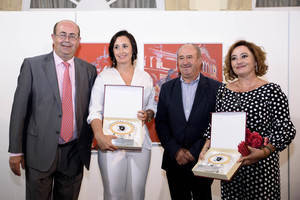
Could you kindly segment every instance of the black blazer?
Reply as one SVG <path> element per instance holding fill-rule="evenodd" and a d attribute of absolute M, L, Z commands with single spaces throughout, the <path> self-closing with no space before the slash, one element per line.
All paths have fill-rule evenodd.
<path fill-rule="evenodd" d="M 191 169 L 196 164 L 200 152 L 205 142 L 203 135 L 209 124 L 211 115 L 210 113 L 215 111 L 216 93 L 221 83 L 218 82 L 205 76 L 200 73 L 200 80 L 197 87 L 194 101 L 190 115 L 188 120 L 185 119 L 182 97 L 181 83 L 180 78 L 177 78 L 169 81 L 162 85 L 159 97 L 156 118 L 155 117 L 156 130 L 159 138 L 164 149 L 162 168 L 167 169 L 178 166 L 175 157 L 176 153 L 181 148 L 187 148 L 195 158 L 195 162 L 189 163 L 185 166 Z"/>
<path fill-rule="evenodd" d="M 42 171 L 48 171 L 54 160 L 56 154 L 61 126 L 62 109 L 54 60 L 53 51 L 51 53 L 31 58 L 26 58 L 22 64 L 20 73 L 18 79 L 18 83 L 14 98 L 10 121 L 9 140 L 9 152 L 14 153 L 24 153 L 26 165 L 32 168 Z M 96 76 L 97 76 L 96 68 L 92 65 L 78 58 L 74 58 L 75 70 L 75 78 L 76 90 L 75 105 L 77 132 L 79 140 L 78 148 L 81 160 L 86 167 L 89 168 L 91 149 L 91 144 L 93 136 L 91 128 L 87 123 L 88 110 L 91 90 Z"/>

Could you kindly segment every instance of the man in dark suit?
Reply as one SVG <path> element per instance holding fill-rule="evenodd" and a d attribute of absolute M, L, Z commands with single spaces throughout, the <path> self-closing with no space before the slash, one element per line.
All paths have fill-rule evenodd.
<path fill-rule="evenodd" d="M 91 90 L 97 73 L 94 66 L 73 56 L 80 43 L 80 31 L 79 26 L 72 21 L 64 20 L 55 24 L 52 36 L 54 51 L 48 54 L 30 58 L 26 58 L 22 64 L 15 93 L 10 122 L 9 139 L 9 148 L 10 156 L 9 161 L 10 167 L 14 174 L 21 176 L 20 164 L 25 169 L 26 181 L 26 200 L 43 200 L 56 199 L 58 200 L 77 199 L 79 194 L 83 173 L 83 166 L 89 167 L 91 151 L 91 144 L 93 136 L 90 128 L 86 121 L 87 116 Z"/>
<path fill-rule="evenodd" d="M 172 199 L 185 200 L 211 199 L 211 188 L 212 180 L 194 176 L 191 169 L 196 164 L 200 152 L 205 142 L 203 135 L 210 121 L 210 113 L 215 111 L 215 105 L 216 93 L 220 83 L 205 76 L 200 73 L 200 69 L 202 64 L 201 53 L 198 46 L 191 44 L 185 44 L 178 49 L 177 56 L 177 63 L 181 75 L 180 77 L 169 81 L 162 85 L 159 97 L 156 119 L 155 118 L 156 130 L 159 138 L 164 149 L 162 167 L 166 172 L 170 191 Z"/>

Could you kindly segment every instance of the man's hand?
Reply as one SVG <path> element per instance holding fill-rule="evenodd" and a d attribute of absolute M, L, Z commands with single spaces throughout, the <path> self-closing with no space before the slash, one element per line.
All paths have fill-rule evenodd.
<path fill-rule="evenodd" d="M 100 149 L 101 150 L 103 151 L 108 150 L 113 151 L 119 149 L 114 145 L 112 143 L 112 139 L 116 139 L 117 137 L 113 135 L 99 135 L 96 139 L 98 145 Z"/>
<path fill-rule="evenodd" d="M 189 162 L 194 161 L 194 157 L 193 156 L 189 151 L 189 150 L 182 148 L 181 149 L 180 148 L 176 154 L 176 160 L 179 165 L 184 165 L 188 163 Z"/>
<path fill-rule="evenodd" d="M 20 156 L 10 156 L 9 160 L 9 164 L 12 171 L 15 175 L 20 176 L 21 176 L 21 173 L 20 164 L 24 170 L 25 166 L 24 157 L 23 155 L 18 155 Z"/>

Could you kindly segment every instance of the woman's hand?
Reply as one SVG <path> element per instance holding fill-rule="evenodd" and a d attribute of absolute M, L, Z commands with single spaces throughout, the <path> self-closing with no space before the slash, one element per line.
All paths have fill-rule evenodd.
<path fill-rule="evenodd" d="M 207 139 L 199 155 L 199 159 L 197 160 L 203 160 L 206 153 L 209 149 L 210 147 L 210 141 L 211 140 Z"/>
<path fill-rule="evenodd" d="M 101 151 L 107 151 L 105 150 L 113 151 L 119 149 L 114 145 L 112 143 L 112 139 L 116 139 L 117 137 L 113 135 L 109 135 L 99 134 L 98 135 L 96 138 L 97 143 Z"/>
<path fill-rule="evenodd" d="M 146 121 L 147 117 L 147 112 L 143 110 L 139 110 L 141 111 L 138 111 L 137 116 L 138 119 L 142 121 L 143 121 L 143 123 Z"/>
<path fill-rule="evenodd" d="M 151 110 L 149 109 L 145 111 L 143 110 L 138 111 L 137 116 L 137 118 L 143 122 L 143 126 L 144 125 L 146 121 L 150 122 L 154 116 L 154 112 Z"/>
<path fill-rule="evenodd" d="M 242 165 L 250 165 L 257 162 L 262 159 L 266 158 L 266 155 L 263 149 L 259 149 L 248 146 L 249 150 L 250 150 L 250 154 L 248 156 L 242 157 L 238 160 L 238 162 L 242 162 Z"/>
<path fill-rule="evenodd" d="M 91 126 L 94 134 L 94 138 L 96 139 L 98 147 L 103 151 L 108 150 L 113 151 L 118 149 L 117 147 L 112 144 L 112 139 L 117 139 L 117 137 L 113 135 L 104 135 L 102 125 L 102 120 L 98 119 L 94 119 L 93 121 L 92 119 Z"/>

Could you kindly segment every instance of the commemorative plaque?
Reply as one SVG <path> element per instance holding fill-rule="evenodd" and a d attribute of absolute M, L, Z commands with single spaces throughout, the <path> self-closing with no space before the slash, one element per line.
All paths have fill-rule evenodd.
<path fill-rule="evenodd" d="M 143 108 L 143 87 L 137 86 L 111 85 L 105 85 L 104 104 L 104 109 L 103 130 L 104 134 L 109 135 L 114 135 L 118 137 L 117 139 L 113 139 L 112 142 L 117 147 L 125 149 L 141 149 L 144 140 L 145 132 L 143 126 L 142 121 L 137 118 L 137 112 Z"/>
<path fill-rule="evenodd" d="M 200 176 L 218 179 L 225 180 L 230 180 L 241 164 L 240 162 L 237 162 L 241 155 L 238 151 L 238 145 L 240 142 L 245 140 L 246 118 L 246 112 L 218 112 L 216 113 L 212 113 L 211 124 L 211 147 L 205 155 L 203 160 L 199 160 L 197 164 L 193 167 L 193 173 L 198 176 Z"/>

